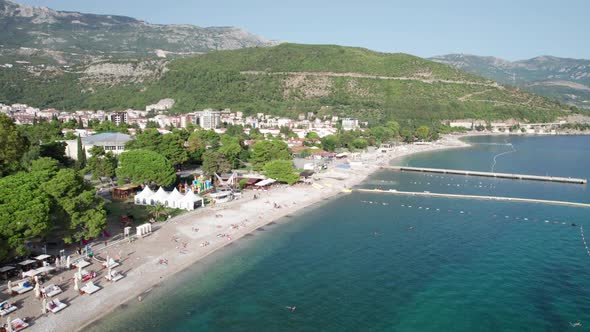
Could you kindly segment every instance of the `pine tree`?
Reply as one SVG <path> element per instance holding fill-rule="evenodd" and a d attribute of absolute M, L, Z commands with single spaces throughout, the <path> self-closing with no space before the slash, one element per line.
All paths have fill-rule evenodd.
<path fill-rule="evenodd" d="M 79 171 L 80 170 L 84 168 L 86 164 L 86 152 L 82 145 L 81 139 L 78 135 L 77 142 L 77 158 L 76 167 Z"/>

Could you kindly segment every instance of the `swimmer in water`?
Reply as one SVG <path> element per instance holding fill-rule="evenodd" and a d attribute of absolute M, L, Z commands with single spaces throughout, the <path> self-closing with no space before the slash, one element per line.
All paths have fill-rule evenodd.
<path fill-rule="evenodd" d="M 578 327 L 582 326 L 582 323 L 579 321 L 574 323 L 570 322 L 568 323 L 573 327 Z"/>
<path fill-rule="evenodd" d="M 408 226 L 408 230 L 413 230 L 414 228 L 414 226 L 410 226 L 409 228 Z"/>
<path fill-rule="evenodd" d="M 286 306 L 286 308 L 290 310 L 292 312 L 294 312 L 296 310 L 296 306 L 291 306 L 293 307 L 289 306 Z"/>

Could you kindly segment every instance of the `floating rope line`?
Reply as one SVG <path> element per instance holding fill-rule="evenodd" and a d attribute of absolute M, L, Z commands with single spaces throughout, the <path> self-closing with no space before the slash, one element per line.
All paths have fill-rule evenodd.
<path fill-rule="evenodd" d="M 588 255 L 590 256 L 590 249 L 588 247 L 587 243 L 585 239 L 583 230 L 583 226 L 580 226 L 581 236 L 585 247 Z"/>
<path fill-rule="evenodd" d="M 498 154 L 493 157 L 493 163 L 491 169 L 492 174 L 494 171 L 494 169 L 497 163 L 497 157 L 507 154 L 513 153 L 517 151 L 514 147 L 512 143 L 507 143 L 506 145 L 511 147 L 512 150 L 510 151 L 503 152 Z"/>

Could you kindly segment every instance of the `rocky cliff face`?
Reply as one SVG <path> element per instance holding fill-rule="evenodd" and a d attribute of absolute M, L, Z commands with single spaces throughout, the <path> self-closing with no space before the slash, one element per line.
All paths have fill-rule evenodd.
<path fill-rule="evenodd" d="M 201 27 L 189 25 L 158 25 L 123 16 L 86 14 L 75 12 L 56 11 L 48 8 L 27 6 L 4 0 L 0 0 L 0 56 L 8 57 L 16 54 L 20 48 L 35 49 L 41 58 L 64 64 L 70 64 L 105 59 L 159 57 L 177 57 L 217 50 L 237 49 L 247 47 L 276 45 L 278 42 L 259 37 L 241 29 L 233 27 Z M 53 55 L 57 52 L 61 55 L 58 59 Z"/>
<path fill-rule="evenodd" d="M 590 109 L 590 60 L 562 58 L 550 56 L 541 56 L 526 60 L 522 60 L 513 62 L 494 57 L 489 57 L 460 54 L 451 54 L 430 58 L 433 60 L 442 63 L 448 64 L 471 73 L 495 80 L 503 84 L 513 85 L 580 107 Z"/>

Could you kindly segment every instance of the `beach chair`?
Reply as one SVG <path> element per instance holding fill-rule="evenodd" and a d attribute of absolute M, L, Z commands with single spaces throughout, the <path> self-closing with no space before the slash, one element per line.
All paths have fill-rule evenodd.
<path fill-rule="evenodd" d="M 2 316 L 2 317 L 18 309 L 15 305 L 10 304 L 8 301 L 5 301 L 0 303 L 0 316 Z"/>
<path fill-rule="evenodd" d="M 29 324 L 19 318 L 12 320 L 11 323 L 13 330 L 15 332 L 21 331 L 29 326 Z"/>
<path fill-rule="evenodd" d="M 114 268 L 120 266 L 120 263 L 116 262 L 113 258 L 109 258 L 109 260 L 108 262 L 104 262 L 102 265 L 106 268 L 111 267 L 109 268 Z"/>
<path fill-rule="evenodd" d="M 112 269 L 110 277 L 109 275 L 105 276 L 105 277 L 108 281 L 115 282 L 124 278 L 124 275 L 123 275 L 119 272 L 115 270 L 113 270 Z"/>
<path fill-rule="evenodd" d="M 16 287 L 12 288 L 12 291 L 17 293 L 18 294 L 22 294 L 27 292 L 33 290 L 34 287 L 27 281 L 20 281 Z"/>
<path fill-rule="evenodd" d="M 101 288 L 97 286 L 91 281 L 90 281 L 80 290 L 84 292 L 84 293 L 91 294 L 92 294 L 100 290 Z"/>
<path fill-rule="evenodd" d="M 51 284 L 43 288 L 43 292 L 49 297 L 52 297 L 61 293 L 62 293 L 62 289 L 60 287 L 53 284 Z"/>
<path fill-rule="evenodd" d="M 53 313 L 56 313 L 62 310 L 68 306 L 57 298 L 56 298 L 48 303 L 47 304 L 47 309 Z"/>

